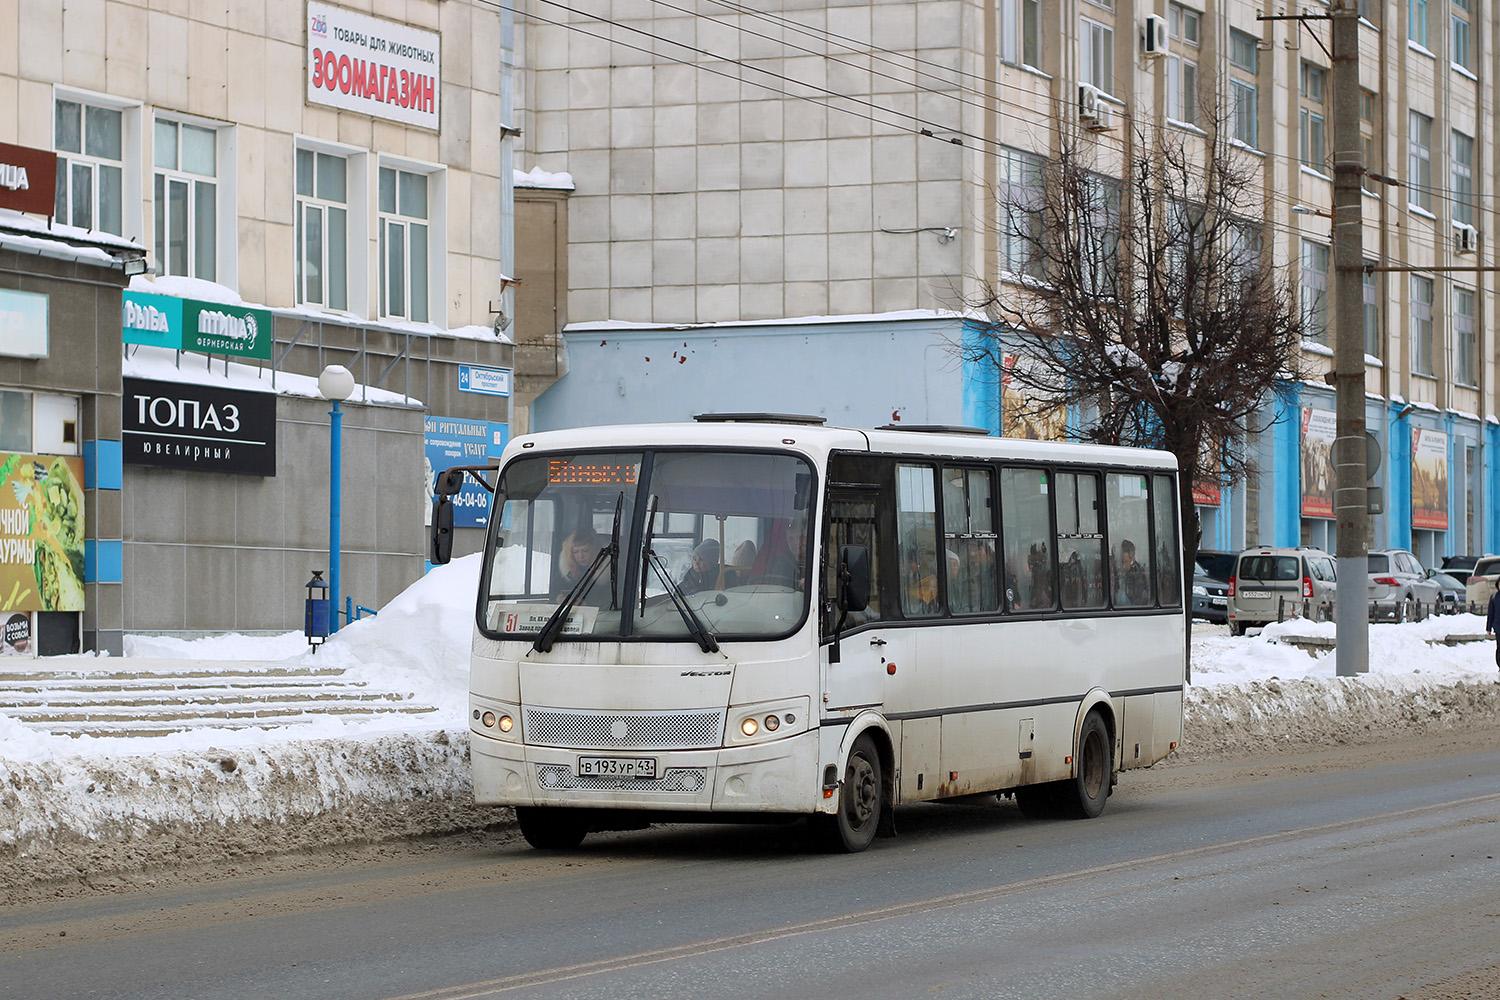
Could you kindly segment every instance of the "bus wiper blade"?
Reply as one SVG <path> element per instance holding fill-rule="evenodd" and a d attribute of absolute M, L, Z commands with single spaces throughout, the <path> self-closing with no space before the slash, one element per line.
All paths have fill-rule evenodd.
<path fill-rule="evenodd" d="M 617 500 L 613 531 L 610 544 L 602 548 L 591 565 L 570 590 L 544 625 L 533 645 L 533 649 L 538 652 L 549 652 L 563 628 L 572 610 L 594 584 L 599 576 L 606 558 L 610 561 L 612 586 L 616 582 L 619 547 L 619 533 L 623 495 L 622 490 Z M 611 601 L 611 610 L 617 609 L 612 588 Z"/>
<path fill-rule="evenodd" d="M 647 551 L 647 560 L 659 577 L 678 612 L 703 651 L 707 653 L 719 651 L 719 646 L 714 636 L 688 604 L 685 596 L 678 585 L 672 581 L 660 557 L 653 552 Z"/>

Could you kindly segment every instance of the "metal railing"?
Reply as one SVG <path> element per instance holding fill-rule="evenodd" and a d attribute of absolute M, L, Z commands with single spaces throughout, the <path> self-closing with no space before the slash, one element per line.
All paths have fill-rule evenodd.
<path fill-rule="evenodd" d="M 1445 601 L 1425 602 L 1413 599 L 1409 601 L 1368 602 L 1369 621 L 1373 623 L 1395 623 L 1423 621 L 1430 617 L 1469 613 L 1483 615 L 1487 613 L 1487 607 L 1471 602 Z M 1283 597 L 1279 599 L 1277 621 L 1284 622 L 1290 617 L 1298 617 L 1315 622 L 1334 621 L 1336 604 L 1331 601 L 1314 602 L 1308 599 L 1292 600 Z"/>

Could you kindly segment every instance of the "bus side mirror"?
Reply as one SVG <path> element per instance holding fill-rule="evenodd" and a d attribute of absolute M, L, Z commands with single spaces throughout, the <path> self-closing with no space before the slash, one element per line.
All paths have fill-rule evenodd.
<path fill-rule="evenodd" d="M 433 502 L 432 522 L 429 559 L 433 564 L 442 565 L 450 562 L 453 543 L 454 514 L 452 501 L 450 495 L 441 495 Z"/>
<path fill-rule="evenodd" d="M 843 545 L 839 551 L 839 572 L 838 607 L 844 613 L 864 611 L 868 605 L 870 588 L 870 564 L 868 547 L 861 545 Z"/>
<path fill-rule="evenodd" d="M 461 467 L 438 472 L 435 482 L 434 491 L 438 497 L 450 497 L 460 492 L 463 486 L 465 471 Z"/>

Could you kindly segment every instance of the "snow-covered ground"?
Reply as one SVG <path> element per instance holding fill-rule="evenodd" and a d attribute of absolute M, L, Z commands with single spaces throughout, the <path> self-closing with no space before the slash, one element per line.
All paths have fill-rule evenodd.
<path fill-rule="evenodd" d="M 273 637 L 221 636 L 193 641 L 140 637 L 127 641 L 127 657 L 273 661 L 345 668 L 346 676 L 380 690 L 408 693 L 439 712 L 352 724 L 333 718 L 275 729 L 205 730 L 154 738 L 66 738 L 44 734 L 0 714 L 0 886 L 40 875 L 65 875 L 81 864 L 119 867 L 187 849 L 252 852 L 456 828 L 492 821 L 467 798 L 467 668 L 479 556 L 469 556 L 433 571 L 372 617 L 348 625 L 313 655 L 299 632 Z M 1225 627 L 1195 623 L 1186 742 L 1252 745 L 1321 732 L 1333 739 L 1387 717 L 1419 725 L 1480 702 L 1493 712 L 1498 686 L 1494 642 L 1441 643 L 1449 635 L 1484 635 L 1483 618 L 1464 615 L 1370 627 L 1369 674 L 1337 679 L 1335 652 L 1310 653 L 1277 640 L 1283 636 L 1334 636 L 1334 625 L 1293 621 L 1247 637 L 1230 637 Z"/>

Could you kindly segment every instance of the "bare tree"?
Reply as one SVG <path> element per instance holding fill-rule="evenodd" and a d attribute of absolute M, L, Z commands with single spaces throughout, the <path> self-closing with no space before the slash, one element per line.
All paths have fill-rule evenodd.
<path fill-rule="evenodd" d="M 1044 405 L 1074 406 L 1082 421 L 1073 433 L 1085 440 L 1167 450 L 1177 457 L 1180 469 L 1179 503 L 1184 545 L 1184 599 L 1190 599 L 1191 569 L 1202 531 L 1192 497 L 1195 483 L 1227 485 L 1245 477 L 1248 459 L 1238 443 L 1261 418 L 1269 399 L 1283 396 L 1290 381 L 1302 377 L 1299 346 L 1304 318 L 1294 304 L 1287 269 L 1277 270 L 1267 249 L 1258 174 L 1251 158 L 1231 143 L 1221 121 L 1207 134 L 1136 130 L 1111 177 L 1094 168 L 1092 139 L 1065 130 L 1054 159 L 1008 159 L 999 200 L 1004 281 L 990 283 L 972 306 L 990 318 L 987 327 L 958 350 Z"/>

